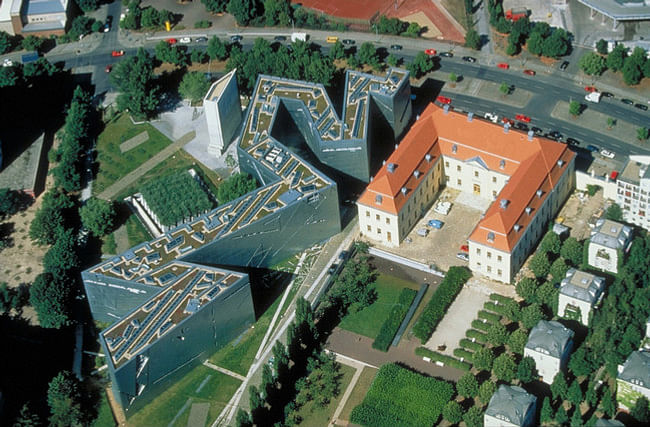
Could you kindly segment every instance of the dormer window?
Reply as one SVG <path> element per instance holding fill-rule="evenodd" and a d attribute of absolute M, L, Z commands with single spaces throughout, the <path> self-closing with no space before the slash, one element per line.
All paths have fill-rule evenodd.
<path fill-rule="evenodd" d="M 457 153 L 457 148 L 458 148 L 456 144 L 455 143 L 452 147 L 452 153 Z"/>
<path fill-rule="evenodd" d="M 488 242 L 494 242 L 495 236 L 494 232 L 488 232 L 487 237 Z"/>
<path fill-rule="evenodd" d="M 401 189 L 401 193 L 404 195 L 406 195 L 408 190 L 407 189 L 406 187 L 402 187 Z"/>
<path fill-rule="evenodd" d="M 499 163 L 499 167 L 500 169 L 504 169 L 505 167 L 505 160 L 501 159 Z"/>
<path fill-rule="evenodd" d="M 433 159 L 432 158 L 431 154 L 426 154 L 425 156 L 425 160 L 428 162 L 429 162 Z"/>
<path fill-rule="evenodd" d="M 416 170 L 413 173 L 413 175 L 416 179 L 419 178 L 420 175 L 420 171 Z"/>
<path fill-rule="evenodd" d="M 514 225 L 514 230 L 515 232 L 519 232 L 521 229 L 521 225 L 517 224 Z"/>
<path fill-rule="evenodd" d="M 526 207 L 525 210 L 526 214 L 530 215 L 532 211 L 532 208 L 530 207 Z"/>
<path fill-rule="evenodd" d="M 395 163 L 388 163 L 387 168 L 387 169 L 389 173 L 393 173 L 394 172 L 396 167 Z"/>
<path fill-rule="evenodd" d="M 383 204 L 382 203 L 382 196 L 378 194 L 379 195 L 376 195 L 375 199 L 375 203 L 379 205 Z"/>
<path fill-rule="evenodd" d="M 559 166 L 560 168 L 564 165 L 564 161 L 561 159 L 557 161 L 558 168 Z"/>
<path fill-rule="evenodd" d="M 505 199 L 501 199 L 500 202 L 500 208 L 502 209 L 506 209 L 509 203 L 509 200 Z"/>
<path fill-rule="evenodd" d="M 543 194 L 543 191 L 540 189 L 539 188 L 536 192 L 537 197 L 541 198 Z"/>

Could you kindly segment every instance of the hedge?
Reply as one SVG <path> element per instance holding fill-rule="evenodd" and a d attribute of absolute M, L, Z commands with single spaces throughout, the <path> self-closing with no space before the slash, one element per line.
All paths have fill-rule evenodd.
<path fill-rule="evenodd" d="M 391 312 L 384 322 L 378 335 L 372 345 L 373 348 L 386 352 L 391 344 L 417 293 L 415 290 L 407 288 L 403 288 L 399 296 L 398 301 L 392 308 Z"/>
<path fill-rule="evenodd" d="M 471 324 L 472 328 L 480 330 L 486 332 L 489 330 L 492 325 L 492 323 L 488 322 L 483 322 L 480 320 L 477 319 L 473 320 Z"/>
<path fill-rule="evenodd" d="M 487 320 L 488 322 L 493 323 L 491 324 L 497 323 L 501 320 L 502 316 L 498 314 L 492 313 L 484 310 L 480 310 L 478 314 L 478 318 Z"/>
<path fill-rule="evenodd" d="M 454 388 L 452 384 L 444 381 L 422 375 L 391 363 L 381 367 L 362 403 L 353 409 L 350 419 L 353 423 L 370 426 L 414 426 L 435 425 L 439 421 L 442 410 L 447 402 L 451 400 L 454 394 Z"/>
<path fill-rule="evenodd" d="M 462 288 L 463 284 L 471 277 L 470 271 L 465 267 L 452 266 L 449 270 L 420 316 L 412 331 L 416 337 L 420 339 L 422 343 L 426 342 L 431 336 L 438 324 L 444 316 L 448 308 L 452 303 Z"/>
<path fill-rule="evenodd" d="M 466 360 L 470 362 L 473 360 L 473 353 L 462 348 L 455 348 L 453 352 L 454 356 L 458 357 L 458 358 Z"/>
<path fill-rule="evenodd" d="M 501 304 L 498 305 L 490 302 L 489 302 L 484 305 L 484 309 L 503 315 L 505 315 L 506 310 L 506 306 Z"/>
<path fill-rule="evenodd" d="M 469 338 L 473 338 L 478 342 L 482 343 L 483 345 L 487 340 L 487 335 L 484 333 L 480 331 L 474 329 L 470 329 L 466 331 L 465 335 Z"/>
<path fill-rule="evenodd" d="M 459 341 L 460 346 L 464 348 L 468 349 L 474 352 L 479 350 L 479 349 L 483 347 L 483 345 L 482 344 L 478 342 L 474 342 L 469 339 L 465 338 L 464 338 Z"/>
<path fill-rule="evenodd" d="M 493 293 L 489 296 L 491 300 L 499 302 L 500 304 L 504 304 L 509 301 L 514 301 L 514 299 L 509 297 L 504 296 L 496 293 Z"/>
<path fill-rule="evenodd" d="M 445 355 L 431 350 L 425 347 L 419 347 L 415 349 L 415 354 L 422 357 L 426 357 L 430 358 L 434 362 L 440 362 L 444 364 L 461 370 L 468 371 L 471 369 L 471 363 L 463 362 L 451 356 Z"/>

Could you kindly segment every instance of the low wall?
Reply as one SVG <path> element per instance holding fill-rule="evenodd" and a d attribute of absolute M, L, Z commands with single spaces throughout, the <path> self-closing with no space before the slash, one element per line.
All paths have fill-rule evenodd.
<path fill-rule="evenodd" d="M 605 199 L 616 200 L 616 190 L 617 186 L 616 181 L 612 180 L 608 177 L 596 176 L 593 172 L 590 174 L 576 170 L 576 189 L 583 191 L 587 191 L 587 185 L 596 185 L 603 188 Z"/>

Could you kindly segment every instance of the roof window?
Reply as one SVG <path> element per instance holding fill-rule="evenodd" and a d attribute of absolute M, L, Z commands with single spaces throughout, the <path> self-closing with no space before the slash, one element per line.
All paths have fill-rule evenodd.
<path fill-rule="evenodd" d="M 501 199 L 500 202 L 500 208 L 502 209 L 506 209 L 509 203 L 509 200 L 505 199 Z"/>
<path fill-rule="evenodd" d="M 389 173 L 394 173 L 396 166 L 396 164 L 394 163 L 388 163 L 387 165 L 387 169 Z"/>
<path fill-rule="evenodd" d="M 419 178 L 420 174 L 420 171 L 416 170 L 414 170 L 413 175 L 416 179 Z"/>
<path fill-rule="evenodd" d="M 487 237 L 488 242 L 494 242 L 495 235 L 494 232 L 488 232 Z"/>
<path fill-rule="evenodd" d="M 517 224 L 515 224 L 514 227 L 515 232 L 519 232 L 521 228 L 521 225 Z"/>
<path fill-rule="evenodd" d="M 382 203 L 382 195 L 377 194 L 375 198 L 375 203 L 379 205 L 383 204 Z"/>
<path fill-rule="evenodd" d="M 532 211 L 532 208 L 530 207 L 526 207 L 525 210 L 526 214 L 530 215 Z"/>
<path fill-rule="evenodd" d="M 541 198 L 543 194 L 543 191 L 540 189 L 539 188 L 536 192 L 537 197 Z"/>
<path fill-rule="evenodd" d="M 425 160 L 428 162 L 429 162 L 433 159 L 432 158 L 431 154 L 427 153 L 425 156 Z"/>
<path fill-rule="evenodd" d="M 470 122 L 472 121 L 474 113 L 473 112 L 469 112 L 467 116 L 467 121 Z"/>
<path fill-rule="evenodd" d="M 453 144 L 455 145 L 452 145 L 452 151 L 453 153 L 457 153 L 457 144 Z"/>
<path fill-rule="evenodd" d="M 505 167 L 505 162 L 506 164 L 505 160 L 501 159 L 499 163 L 499 167 L 500 169 L 504 169 Z"/>
<path fill-rule="evenodd" d="M 406 195 L 408 190 L 407 189 L 406 187 L 402 187 L 401 189 L 401 193 L 404 195 Z"/>
<path fill-rule="evenodd" d="M 557 161 L 558 168 L 559 166 L 560 168 L 564 165 L 564 161 L 561 159 Z"/>

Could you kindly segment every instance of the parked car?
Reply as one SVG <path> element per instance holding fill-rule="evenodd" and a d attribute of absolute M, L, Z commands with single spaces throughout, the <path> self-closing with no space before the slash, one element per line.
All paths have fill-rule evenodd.
<path fill-rule="evenodd" d="M 195 42 L 198 43 L 203 43 L 208 42 L 208 38 L 202 36 L 200 37 L 195 38 Z"/>
<path fill-rule="evenodd" d="M 460 246 L 460 249 L 461 251 L 466 253 L 469 252 L 469 246 L 466 244 L 464 244 Z"/>
<path fill-rule="evenodd" d="M 239 35 L 231 35 L 230 38 L 231 42 L 240 42 L 243 38 L 243 36 Z"/>
<path fill-rule="evenodd" d="M 337 270 L 338 266 L 339 265 L 335 263 L 331 265 L 328 270 L 329 274 L 333 274 Z"/>
<path fill-rule="evenodd" d="M 476 58 L 469 56 L 463 56 L 462 59 L 464 61 L 472 63 L 476 62 Z"/>
<path fill-rule="evenodd" d="M 426 237 L 428 235 L 429 231 L 429 230 L 425 228 L 422 228 L 417 230 L 417 234 L 422 237 Z"/>
<path fill-rule="evenodd" d="M 429 220 L 427 223 L 427 225 L 433 228 L 437 229 L 441 229 L 444 224 L 442 221 L 438 220 Z"/>
<path fill-rule="evenodd" d="M 282 35 L 279 35 L 274 37 L 274 41 L 276 41 L 283 42 L 287 40 L 287 37 Z"/>
<path fill-rule="evenodd" d="M 562 138 L 562 136 L 558 131 L 554 130 L 547 133 L 547 136 L 558 140 Z"/>
<path fill-rule="evenodd" d="M 569 62 L 567 61 L 563 61 L 560 66 L 559 69 L 563 71 L 566 70 L 569 64 Z"/>
<path fill-rule="evenodd" d="M 108 64 L 110 65 L 108 65 L 105 67 L 105 71 L 106 73 L 110 73 L 112 70 L 112 65 Z"/>
<path fill-rule="evenodd" d="M 586 148 L 587 150 L 593 153 L 594 152 L 598 152 L 599 150 L 600 149 L 596 146 L 592 144 L 590 144 L 586 146 Z"/>
<path fill-rule="evenodd" d="M 509 69 L 509 64 L 507 63 L 503 63 L 504 62 L 500 63 L 497 63 L 497 67 L 503 69 Z"/>
<path fill-rule="evenodd" d="M 168 38 L 170 39 L 166 39 L 166 41 L 168 44 L 173 45 L 177 43 L 177 39 L 173 38 Z"/>
<path fill-rule="evenodd" d="M 614 98 L 614 95 L 612 93 L 608 92 L 602 92 L 601 95 L 603 97 L 610 98 Z"/>
<path fill-rule="evenodd" d="M 187 44 L 191 43 L 191 37 L 181 37 L 179 41 L 180 43 Z"/>
<path fill-rule="evenodd" d="M 118 50 L 120 51 L 113 50 L 111 54 L 111 56 L 115 57 L 119 57 L 124 55 L 124 51 L 122 50 Z"/>
<path fill-rule="evenodd" d="M 633 105 L 634 103 L 635 102 L 629 99 L 624 98 L 620 100 L 622 101 L 621 102 L 627 105 Z"/>
<path fill-rule="evenodd" d="M 487 112 L 486 114 L 485 112 L 484 118 L 485 118 L 493 122 L 493 123 L 497 123 L 498 119 L 498 115 L 496 114 Z"/>
<path fill-rule="evenodd" d="M 543 130 L 541 128 L 533 126 L 531 129 L 535 134 L 542 134 L 543 132 Z"/>
<path fill-rule="evenodd" d="M 522 71 L 524 72 L 523 73 L 531 76 L 535 76 L 536 74 L 536 72 L 534 70 L 526 69 Z"/>
<path fill-rule="evenodd" d="M 633 105 L 635 106 L 635 107 L 644 111 L 646 111 L 648 110 L 648 106 L 644 104 L 638 103 L 637 103 Z"/>
<path fill-rule="evenodd" d="M 353 45 L 357 42 L 355 40 L 349 39 L 343 39 L 342 42 L 345 45 Z"/>
<path fill-rule="evenodd" d="M 469 257 L 468 254 L 460 252 L 461 253 L 457 253 L 456 257 L 459 259 L 460 259 L 467 262 L 469 261 Z"/>
<path fill-rule="evenodd" d="M 519 120 L 523 122 L 530 123 L 531 119 L 530 117 L 522 114 L 516 114 L 515 117 L 516 120 Z"/>
<path fill-rule="evenodd" d="M 425 49 L 424 53 L 430 56 L 435 56 L 437 53 L 436 49 L 428 48 L 430 49 Z"/>
<path fill-rule="evenodd" d="M 439 56 L 444 57 L 453 57 L 453 53 L 451 52 L 441 52 L 439 55 Z"/>
<path fill-rule="evenodd" d="M 5 67 L 9 67 L 13 66 L 13 61 L 8 58 L 4 58 L 2 66 Z"/>
<path fill-rule="evenodd" d="M 344 250 L 339 253 L 338 258 L 340 260 L 345 260 L 347 257 L 348 256 L 348 252 Z"/>
<path fill-rule="evenodd" d="M 615 153 L 612 152 L 605 149 L 602 149 L 600 152 L 601 155 L 608 158 L 612 159 L 615 158 Z"/>
<path fill-rule="evenodd" d="M 585 86 L 584 90 L 591 93 L 592 92 L 597 92 L 597 89 L 593 86 Z"/>
<path fill-rule="evenodd" d="M 451 99 L 447 97 L 441 95 L 436 98 L 436 99 L 439 103 L 444 104 L 449 104 L 451 103 Z"/>
<path fill-rule="evenodd" d="M 570 137 L 569 136 L 566 140 L 566 143 L 570 145 L 580 145 L 580 143 L 577 139 Z"/>
<path fill-rule="evenodd" d="M 514 121 L 506 117 L 502 117 L 501 122 L 505 124 L 507 123 L 508 124 L 511 126 L 515 125 L 514 124 Z"/>
<path fill-rule="evenodd" d="M 529 127 L 527 125 L 527 124 L 520 122 L 516 122 L 514 125 L 515 128 L 524 131 L 528 131 L 529 129 Z"/>
<path fill-rule="evenodd" d="M 390 46 L 391 51 L 392 50 L 396 50 L 397 51 L 402 50 L 402 46 L 397 44 L 394 44 Z"/>

